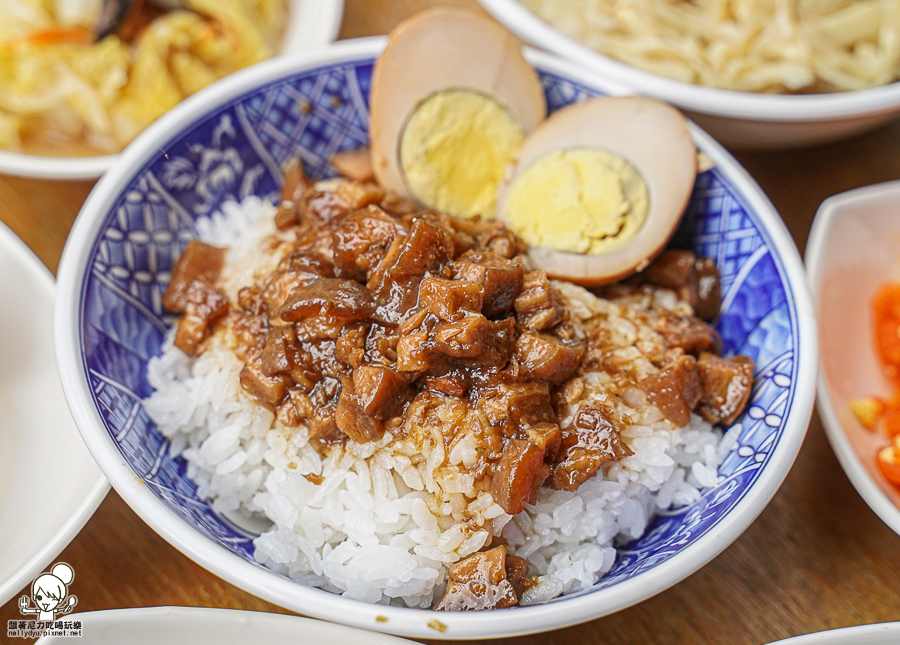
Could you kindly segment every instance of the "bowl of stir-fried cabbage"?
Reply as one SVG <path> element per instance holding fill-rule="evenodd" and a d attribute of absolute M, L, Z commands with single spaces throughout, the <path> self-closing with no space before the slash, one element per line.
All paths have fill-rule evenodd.
<path fill-rule="evenodd" d="M 627 85 L 637 92 L 675 104 L 724 145 L 745 149 L 793 148 L 830 142 L 872 129 L 900 115 L 900 10 L 894 0 L 819 0 L 757 3 L 750 0 L 679 2 L 646 0 L 624 3 L 611 0 L 479 0 L 486 10 L 524 40 L 578 62 L 607 79 Z"/>
<path fill-rule="evenodd" d="M 272 56 L 291 54 L 325 45 L 337 36 L 343 11 L 343 0 L 82 0 L 6 0 L 0 4 L 0 173 L 46 178 L 81 179 L 98 177 L 113 164 L 119 152 L 150 123 L 188 96 L 224 76 Z"/>

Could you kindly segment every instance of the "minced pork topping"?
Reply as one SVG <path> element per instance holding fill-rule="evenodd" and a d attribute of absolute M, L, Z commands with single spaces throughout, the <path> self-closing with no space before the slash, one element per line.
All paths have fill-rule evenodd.
<path fill-rule="evenodd" d="M 260 271 L 231 297 L 220 281 L 226 250 L 192 241 L 175 266 L 163 304 L 180 315 L 174 344 L 191 356 L 202 352 L 210 336 L 226 334 L 242 364 L 241 387 L 288 429 L 303 426 L 323 454 L 338 444 L 378 442 L 389 432 L 391 441 L 428 449 L 445 490 L 487 491 L 505 512 L 514 516 L 535 500 L 540 487 L 574 491 L 608 462 L 632 454 L 619 432 L 635 421 L 622 414 L 617 399 L 637 408 L 650 402 L 677 428 L 688 424 L 693 411 L 712 423 L 731 424 L 746 405 L 752 383 L 753 363 L 745 357 L 722 358 L 719 334 L 694 312 L 714 316 L 718 308 L 718 280 L 713 264 L 685 251 L 667 251 L 641 275 L 592 295 L 576 285 L 550 280 L 545 272 L 531 270 L 524 244 L 499 222 L 457 219 L 435 211 L 420 211 L 363 177 L 308 182 L 296 162 L 287 168 L 283 196 L 276 215 L 277 232 L 265 241 L 262 251 L 271 255 L 270 270 Z M 439 609 L 503 607 L 517 603 L 528 566 L 495 544 L 494 549 L 476 554 L 451 568 L 451 583 Z"/>

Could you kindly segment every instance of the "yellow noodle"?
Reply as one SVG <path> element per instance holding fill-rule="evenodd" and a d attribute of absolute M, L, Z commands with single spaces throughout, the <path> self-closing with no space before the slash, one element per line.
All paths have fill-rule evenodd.
<path fill-rule="evenodd" d="M 900 78 L 900 2 L 896 0 L 522 0 L 524 5 L 564 33 L 605 54 L 654 73 L 689 82 L 728 89 L 757 92 L 825 92 L 860 89 L 892 82 Z"/>

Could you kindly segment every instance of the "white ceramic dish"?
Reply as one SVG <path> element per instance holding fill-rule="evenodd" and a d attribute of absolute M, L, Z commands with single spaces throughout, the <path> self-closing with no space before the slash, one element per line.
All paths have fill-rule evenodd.
<path fill-rule="evenodd" d="M 249 643 L 264 643 L 268 645 L 295 645 L 302 643 L 321 645 L 355 645 L 362 643 L 373 645 L 404 645 L 412 642 L 395 637 L 299 617 L 259 612 L 218 609 L 175 607 L 154 607 L 153 608 L 110 610 L 66 615 L 65 621 L 82 621 L 82 636 L 77 638 L 62 636 L 46 636 L 37 641 L 41 645 L 71 645 L 74 641 L 81 645 L 196 645 L 200 643 L 214 643 L 218 645 L 245 645 Z"/>
<path fill-rule="evenodd" d="M 290 56 L 324 46 L 336 39 L 341 27 L 345 0 L 289 0 L 290 6 L 284 40 L 279 55 Z M 0 173 L 44 179 L 73 180 L 98 178 L 119 159 L 119 154 L 104 155 L 89 157 L 49 157 L 17 153 L 0 150 Z"/>
<path fill-rule="evenodd" d="M 131 393 L 145 388 L 139 366 L 126 371 L 114 353 L 124 337 L 146 359 L 158 352 L 160 323 L 152 299 L 141 285 L 167 281 L 151 272 L 167 271 L 162 263 L 151 265 L 145 258 L 171 257 L 172 235 L 164 236 L 172 208 L 185 215 L 201 204 L 192 189 L 165 188 L 158 179 L 172 151 L 216 147 L 217 123 L 239 121 L 243 104 L 279 106 L 280 92 L 314 95 L 309 104 L 320 120 L 305 119 L 296 99 L 284 103 L 287 108 L 256 114 L 254 124 L 237 127 L 226 145 L 244 155 L 244 174 L 267 163 L 275 176 L 292 149 L 310 153 L 312 168 L 323 168 L 334 151 L 364 144 L 367 107 L 364 99 L 373 59 L 384 47 L 385 39 L 348 40 L 292 60 L 274 60 L 223 80 L 189 99 L 142 133 L 95 188 L 73 228 L 61 263 L 56 322 L 60 369 L 66 376 L 66 393 L 86 442 L 120 495 L 155 531 L 202 566 L 253 594 L 305 614 L 359 627 L 421 638 L 474 639 L 517 635 L 561 628 L 614 612 L 657 594 L 697 570 L 723 550 L 753 521 L 781 484 L 801 444 L 812 409 L 816 363 L 816 328 L 799 255 L 781 219 L 752 179 L 708 135 L 692 127 L 696 143 L 718 166 L 708 171 L 696 197 L 696 207 L 706 214 L 698 240 L 707 255 L 719 257 L 728 270 L 721 328 L 740 347 L 758 355 L 760 373 L 751 409 L 743 417 L 740 449 L 736 446 L 719 485 L 707 490 L 699 501 L 662 518 L 644 543 L 631 545 L 620 561 L 623 570 L 600 581 L 589 593 L 561 598 L 549 604 L 492 612 L 445 612 L 361 603 L 294 582 L 252 562 L 250 539 L 224 523 L 193 494 L 147 416 L 119 431 L 85 374 L 90 369 L 131 383 Z M 621 92 L 578 70 L 572 63 L 538 52 L 527 52 L 529 61 L 544 73 L 555 101 L 586 91 Z M 750 312 L 743 303 L 759 297 L 770 302 Z M 239 187 L 247 183 L 235 172 L 227 186 Z M 133 394 L 120 397 L 117 405 L 136 405 Z M 142 246 L 123 247 L 133 231 Z M 129 282 L 138 269 L 148 273 L 143 282 Z M 279 147 L 278 141 L 295 141 L 296 148 Z M 316 125 L 295 133 L 297 122 Z M 147 222 L 153 222 L 153 235 L 144 235 Z M 144 248 L 157 237 L 160 247 Z M 327 85 L 332 94 L 314 89 Z M 132 457 L 139 446 L 141 459 Z"/>
<path fill-rule="evenodd" d="M 43 571 L 81 529 L 107 493 L 109 486 L 78 434 L 65 401 L 54 359 L 52 315 L 55 288 L 51 273 L 10 230 L 0 223 L 0 339 L 0 509 L 0 605 L 6 603 Z"/>
<path fill-rule="evenodd" d="M 602 77 L 622 84 L 641 94 L 665 100 L 688 112 L 690 117 L 720 142 L 730 147 L 761 150 L 791 148 L 822 144 L 851 136 L 874 128 L 900 115 L 900 82 L 861 91 L 812 95 L 773 95 L 715 89 L 669 79 L 637 68 L 599 53 L 560 32 L 536 16 L 516 0 L 478 0 L 494 17 L 527 42 L 576 61 Z"/>
<path fill-rule="evenodd" d="M 885 438 L 862 427 L 847 407 L 850 400 L 873 395 L 891 396 L 891 386 L 883 374 L 874 346 L 870 316 L 871 298 L 880 285 L 891 279 L 900 279 L 900 182 L 890 182 L 843 193 L 828 199 L 820 206 L 811 231 L 806 252 L 806 263 L 820 327 L 820 355 L 821 367 L 818 386 L 818 409 L 829 440 L 851 482 L 869 506 L 895 531 L 900 533 L 900 492 L 882 477 L 876 465 L 876 451 L 888 443 Z"/>
<path fill-rule="evenodd" d="M 832 630 L 800 636 L 774 642 L 768 645 L 893 645 L 900 642 L 900 623 L 895 622 L 851 627 Z"/>

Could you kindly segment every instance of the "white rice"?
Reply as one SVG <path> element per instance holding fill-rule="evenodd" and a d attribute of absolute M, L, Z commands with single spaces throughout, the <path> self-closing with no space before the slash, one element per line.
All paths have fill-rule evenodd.
<path fill-rule="evenodd" d="M 479 491 L 464 467 L 475 453 L 464 437 L 444 452 L 443 441 L 393 441 L 389 432 L 379 443 L 357 444 L 352 441 L 323 458 L 309 442 L 305 428 L 285 428 L 271 412 L 244 395 L 238 379 L 243 363 L 233 354 L 227 330 L 213 337 L 200 355 L 192 359 L 173 346 L 171 332 L 160 356 L 149 361 L 148 378 L 155 391 L 144 403 L 147 412 L 170 442 L 170 451 L 188 461 L 188 475 L 216 511 L 271 521 L 271 527 L 254 540 L 256 560 L 273 570 L 301 582 L 366 602 L 429 608 L 443 595 L 449 565 L 481 549 L 495 536 L 503 535 L 512 553 L 525 557 L 541 583 L 525 592 L 521 604 L 533 604 L 590 587 L 614 566 L 617 543 L 639 537 L 657 511 L 690 503 L 699 497 L 702 488 L 717 483 L 717 469 L 734 441 L 695 416 L 686 428 L 676 429 L 635 389 L 629 404 L 619 402 L 620 412 L 638 420 L 621 435 L 635 455 L 607 464 L 575 493 L 542 488 L 537 502 L 515 517 L 505 514 L 487 492 Z M 252 198 L 240 204 L 231 203 L 197 226 L 201 240 L 230 248 L 221 281 L 231 297 L 260 269 L 268 271 L 276 260 L 259 261 L 259 243 L 274 233 L 274 207 Z M 588 294 L 562 287 L 577 313 L 589 317 L 608 304 Z M 639 332 L 619 317 L 613 331 L 626 343 L 640 343 Z M 584 376 L 585 396 L 599 397 L 604 374 L 594 373 Z"/>

